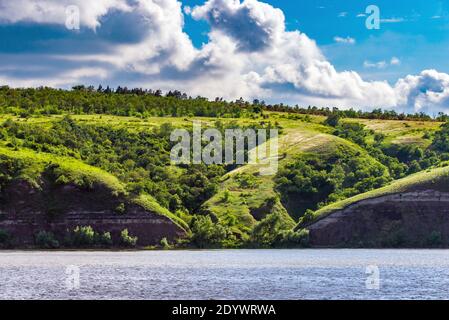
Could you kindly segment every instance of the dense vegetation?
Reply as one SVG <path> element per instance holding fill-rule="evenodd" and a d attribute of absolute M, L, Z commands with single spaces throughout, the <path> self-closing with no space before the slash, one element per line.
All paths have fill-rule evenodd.
<path fill-rule="evenodd" d="M 229 102 L 218 97 L 212 101 L 200 96 L 192 97 L 177 90 L 168 92 L 164 95 L 161 90 L 147 90 L 140 88 L 117 87 L 117 88 L 85 86 L 75 86 L 71 91 L 54 89 L 46 87 L 23 89 L 16 89 L 6 86 L 0 87 L 0 111 L 25 117 L 32 115 L 45 115 L 69 113 L 74 114 L 106 114 L 143 117 L 156 116 L 190 116 L 231 117 L 237 118 L 247 116 L 255 113 L 260 115 L 264 110 L 271 111 L 326 116 L 335 115 L 342 118 L 354 118 L 392 120 L 403 120 L 444 121 L 448 120 L 448 116 L 440 112 L 435 119 L 424 113 L 406 114 L 388 110 L 376 109 L 372 111 L 340 110 L 336 108 L 319 108 L 315 106 L 302 107 L 298 106 L 290 106 L 282 104 L 267 104 L 263 101 L 255 100 L 251 102 L 245 101 L 241 98 L 235 101 Z"/>
<path fill-rule="evenodd" d="M 22 179 L 37 185 L 43 173 L 56 184 L 72 183 L 87 187 L 92 184 L 96 175 L 102 175 L 122 193 L 170 218 L 190 232 L 190 238 L 182 244 L 200 247 L 278 247 L 307 246 L 307 230 L 292 231 L 299 219 L 305 220 L 322 207 L 386 185 L 394 180 L 437 166 L 444 166 L 449 158 L 449 125 L 437 122 L 448 120 L 442 113 L 435 120 L 424 114 L 405 115 L 390 111 L 375 110 L 371 112 L 310 107 L 290 107 L 283 105 L 268 105 L 262 101 L 246 102 L 240 99 L 231 103 L 218 98 L 213 101 L 200 97 L 192 98 L 176 90 L 165 94 L 159 90 L 96 88 L 79 86 L 70 91 L 47 88 L 29 89 L 0 88 L 0 176 L 0 192 L 13 181 Z M 281 135 L 279 172 L 273 177 L 263 177 L 247 166 L 240 168 L 234 164 L 218 165 L 171 165 L 169 156 L 173 143 L 169 140 L 172 129 L 181 127 L 190 130 L 193 119 L 202 119 L 205 126 L 211 126 L 223 132 L 227 128 L 279 128 Z M 70 230 L 64 243 L 59 243 L 52 234 L 44 230 L 36 235 L 36 244 L 44 248 L 92 246 L 107 247 L 113 245 L 134 246 L 137 240 L 124 229 L 120 243 L 112 244 L 108 233 L 99 234 L 87 225 L 74 230 Z M 369 127 L 371 120 L 394 120 L 398 128 L 390 131 Z M 0 246 L 7 246 L 12 236 L 0 229 Z M 114 209 L 120 215 L 126 211 L 122 203 Z M 165 240 L 161 242 L 161 247 L 168 248 L 172 245 Z M 398 138 L 409 139 L 407 143 L 397 143 Z M 39 155 L 44 161 L 37 160 L 31 153 Z M 92 174 L 77 174 L 84 171 Z"/>
<path fill-rule="evenodd" d="M 363 157 L 361 153 L 342 146 L 338 146 L 334 152 L 330 154 L 322 156 L 311 154 L 300 157 L 288 163 L 279 171 L 275 181 L 279 192 L 286 207 L 291 207 L 300 216 L 305 213 L 308 209 L 314 210 L 327 204 L 350 197 L 357 194 L 381 187 L 391 180 L 387 170 L 382 164 L 367 157 Z"/>
<path fill-rule="evenodd" d="M 388 168 L 392 177 L 396 179 L 427 169 L 443 161 L 449 160 L 449 150 L 445 144 L 445 140 L 448 135 L 447 124 L 443 125 L 441 130 L 436 132 L 433 138 L 430 133 L 426 132 L 423 137 L 432 141 L 431 145 L 425 148 L 421 146 L 413 144 L 388 144 L 384 143 L 385 137 L 382 133 L 366 129 L 363 124 L 355 123 L 341 123 L 339 120 L 335 121 L 335 115 L 331 115 L 326 119 L 326 123 L 331 123 L 334 128 L 333 134 L 356 143 L 368 151 L 371 156 L 378 160 Z"/>

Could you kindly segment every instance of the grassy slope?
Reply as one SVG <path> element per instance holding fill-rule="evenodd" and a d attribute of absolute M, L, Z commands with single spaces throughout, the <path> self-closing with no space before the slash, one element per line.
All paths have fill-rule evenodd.
<path fill-rule="evenodd" d="M 315 212 L 313 218 L 315 221 L 358 202 L 379 197 L 409 190 L 421 186 L 430 185 L 436 185 L 438 182 L 445 181 L 449 178 L 449 166 L 417 173 L 401 179 L 394 181 L 387 186 L 361 194 L 329 205 Z M 442 123 L 438 122 L 408 121 L 380 120 L 354 119 L 346 119 L 343 121 L 352 122 L 357 122 L 366 125 L 366 128 L 376 132 L 383 133 L 386 137 L 384 144 L 414 144 L 423 147 L 428 147 L 432 141 L 423 137 L 426 132 L 433 133 L 438 130 Z"/>
<path fill-rule="evenodd" d="M 50 164 L 57 164 L 67 178 L 71 181 L 81 181 L 86 178 L 95 183 L 105 186 L 113 193 L 119 195 L 124 195 L 129 201 L 141 206 L 146 209 L 152 212 L 169 218 L 176 224 L 185 230 L 188 230 L 188 226 L 182 221 L 166 209 L 161 207 L 154 198 L 148 195 L 133 197 L 127 195 L 124 185 L 114 176 L 98 168 L 86 164 L 78 160 L 68 157 L 57 156 L 46 153 L 37 153 L 31 150 L 24 148 L 17 150 L 9 149 L 11 148 L 0 147 L 0 158 L 16 159 L 29 164 L 20 179 L 24 179 L 37 186 L 41 175 L 45 169 Z"/>
<path fill-rule="evenodd" d="M 388 144 L 415 144 L 423 147 L 427 147 L 431 141 L 423 137 L 426 132 L 432 133 L 439 129 L 442 123 L 437 122 L 415 121 L 380 120 L 356 119 L 345 119 L 344 122 L 356 122 L 365 125 L 367 129 L 373 130 L 375 132 L 384 134 L 386 136 L 385 143 Z"/>
<path fill-rule="evenodd" d="M 118 194 L 126 194 L 125 189 L 122 183 L 114 176 L 98 168 L 86 164 L 78 160 L 68 157 L 63 157 L 45 153 L 37 153 L 29 149 L 23 148 L 19 150 L 15 150 L 8 148 L 0 147 L 0 156 L 24 161 L 33 164 L 31 169 L 30 176 L 39 177 L 47 165 L 52 164 L 57 164 L 72 181 L 78 181 L 85 177 L 89 178 L 98 183 L 105 186 Z M 29 181 L 33 183 L 37 181 Z"/>
<path fill-rule="evenodd" d="M 280 165 L 284 164 L 293 158 L 306 153 L 332 153 L 333 148 L 339 145 L 361 151 L 362 155 L 374 161 L 364 150 L 352 143 L 331 135 L 332 129 L 322 125 L 325 117 L 317 116 L 291 115 L 274 112 L 269 112 L 269 119 L 233 119 L 223 118 L 219 120 L 224 123 L 236 122 L 240 125 L 258 124 L 262 121 L 277 122 L 283 129 L 283 134 L 280 138 L 279 152 L 281 156 Z M 243 173 L 254 175 L 258 170 L 258 166 L 244 166 L 224 176 L 221 191 L 205 203 L 205 208 L 216 214 L 220 218 L 226 219 L 230 216 L 236 217 L 238 221 L 237 229 L 244 231 L 250 230 L 256 221 L 250 213 L 250 208 L 260 208 L 266 200 L 277 195 L 272 177 L 255 175 L 256 183 L 254 187 L 248 188 L 242 188 L 235 179 L 236 175 Z M 441 124 L 435 122 L 346 119 L 343 121 L 363 123 L 369 129 L 386 135 L 385 143 L 409 143 L 427 146 L 431 141 L 423 138 L 424 132 L 435 132 Z M 199 120 L 204 127 L 211 126 L 216 122 L 217 118 L 190 118 L 184 117 L 174 118 L 166 117 L 162 118 L 152 117 L 143 119 L 134 117 L 127 117 L 104 115 L 73 115 L 73 119 L 83 123 L 121 127 L 136 131 L 149 130 L 165 123 L 169 123 L 176 127 L 191 127 L 192 121 Z M 75 168 L 84 168 L 77 171 L 88 172 L 113 185 L 120 182 L 107 176 L 105 172 L 69 158 L 60 159 L 60 163 L 67 163 L 67 167 L 76 172 Z M 139 204 L 152 208 L 162 214 L 168 216 L 178 224 L 186 228 L 185 223 L 159 205 L 152 197 L 135 199 Z M 44 126 L 60 120 L 63 116 L 59 115 L 22 119 L 6 115 L 0 115 L 0 122 L 10 117 L 14 120 Z M 275 207 L 289 223 L 294 223 L 282 206 L 278 203 Z M 55 157 L 51 155 L 33 154 L 36 160 L 47 162 Z M 229 191 L 229 201 L 223 201 L 225 189 Z M 23 155 L 30 152 L 22 150 Z"/>
<path fill-rule="evenodd" d="M 221 187 L 221 191 L 208 201 L 204 205 L 206 209 L 223 219 L 230 215 L 237 217 L 241 231 L 249 230 L 257 221 L 251 214 L 251 209 L 256 209 L 262 207 L 267 199 L 278 196 L 275 187 L 274 176 L 263 176 L 257 175 L 260 166 L 255 165 L 247 165 L 233 171 L 226 175 Z M 299 120 L 286 119 L 278 115 L 271 116 L 284 128 L 284 132 L 279 141 L 279 166 L 283 166 L 294 158 L 299 157 L 308 153 L 331 154 L 339 147 L 344 147 L 360 152 L 360 157 L 366 157 L 367 161 L 376 161 L 363 149 L 351 142 L 328 134 L 332 130 L 320 124 L 324 119 L 323 117 L 314 117 L 311 122 L 307 122 Z M 248 174 L 253 176 L 255 180 L 254 185 L 250 188 L 239 186 L 239 175 Z M 229 194 L 228 202 L 224 200 L 226 189 Z M 285 208 L 279 203 L 278 207 L 284 213 L 286 212 Z M 292 221 L 292 218 L 285 216 L 287 221 Z M 290 216 L 295 216 L 291 212 Z"/>
<path fill-rule="evenodd" d="M 345 208 L 351 205 L 364 200 L 376 198 L 383 196 L 399 193 L 421 187 L 430 186 L 438 186 L 447 187 L 447 182 L 449 178 L 449 166 L 438 168 L 417 173 L 395 181 L 385 187 L 370 191 L 332 204 L 316 211 L 313 218 L 316 220 L 326 217 L 334 212 Z"/>

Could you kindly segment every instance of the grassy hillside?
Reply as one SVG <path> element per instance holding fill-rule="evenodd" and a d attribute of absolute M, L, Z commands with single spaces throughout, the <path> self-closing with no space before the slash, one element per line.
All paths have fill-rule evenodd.
<path fill-rule="evenodd" d="M 447 190 L 447 184 L 449 180 L 449 169 L 448 165 L 443 167 L 429 170 L 417 173 L 401 179 L 394 181 L 390 184 L 384 187 L 367 192 L 332 204 L 324 207 L 316 211 L 306 222 L 309 223 L 320 219 L 338 210 L 341 210 L 351 205 L 361 201 L 404 192 L 428 188 L 439 190 Z"/>
<path fill-rule="evenodd" d="M 274 216 L 278 217 L 284 231 L 292 229 L 298 220 L 304 213 L 306 208 L 316 209 L 326 204 L 326 198 L 324 203 L 314 200 L 302 207 L 301 202 L 305 195 L 283 194 L 276 180 L 277 176 L 259 176 L 259 166 L 247 165 L 236 169 L 217 177 L 220 181 L 214 194 L 202 204 L 200 212 L 212 214 L 217 223 L 223 224 L 236 239 L 237 243 L 254 241 L 254 229 Z M 385 170 L 383 176 L 389 180 L 389 175 L 385 167 L 369 154 L 365 149 L 351 141 L 332 135 L 334 129 L 324 124 L 326 117 L 293 115 L 271 111 L 266 117 L 246 118 L 225 118 L 219 119 L 223 126 L 231 125 L 243 127 L 256 126 L 269 122 L 278 126 L 282 131 L 279 141 L 279 170 L 302 159 L 308 159 L 316 157 L 327 159 L 331 158 L 339 152 L 355 155 L 361 163 L 375 165 Z M 151 132 L 167 125 L 178 128 L 190 128 L 194 121 L 200 121 L 204 128 L 214 126 L 218 119 L 201 117 L 142 118 L 105 115 L 72 115 L 72 121 L 82 127 L 103 128 L 107 126 L 116 131 L 124 130 L 133 134 L 140 134 L 144 132 Z M 81 159 L 51 155 L 47 153 L 35 152 L 32 155 L 48 162 L 57 159 L 61 163 L 67 163 L 64 167 L 78 168 L 69 177 L 69 181 L 78 179 L 75 173 L 87 173 L 100 179 L 106 171 L 84 164 L 82 155 L 76 157 Z M 136 203 L 169 217 L 184 229 L 188 229 L 194 212 L 181 210 L 174 214 L 170 212 L 170 208 L 159 204 L 157 200 L 148 195 L 135 197 Z M 63 115 L 33 117 L 24 119 L 5 115 L 3 120 L 20 124 L 24 128 L 38 128 L 48 132 L 65 120 Z M 420 131 L 423 122 L 409 122 L 407 126 L 400 125 L 393 128 L 395 138 L 409 134 L 411 126 Z M 4 142 L 3 152 L 15 152 L 19 154 L 30 154 L 29 150 L 22 148 L 18 151 L 11 151 L 11 140 L 7 138 Z M 185 173 L 187 169 L 173 167 L 170 173 L 175 181 Z M 123 191 L 134 181 L 114 178 L 115 184 L 120 186 Z M 368 127 L 376 127 L 375 120 L 359 120 Z M 435 130 L 441 124 L 433 123 L 426 124 L 426 130 Z M 393 139 L 385 140 L 384 144 L 393 144 Z M 51 148 L 47 151 L 59 153 L 58 149 Z M 170 172 L 169 167 L 165 167 L 166 173 Z M 358 122 L 355 118 L 349 122 Z M 18 145 L 22 144 L 23 140 L 19 140 Z M 90 162 L 87 157 L 84 161 Z"/>
<path fill-rule="evenodd" d="M 62 183 L 65 178 L 72 183 L 79 186 L 85 186 L 93 184 L 99 184 L 104 186 L 111 190 L 111 193 L 120 194 L 124 195 L 126 193 L 124 185 L 114 176 L 98 168 L 87 165 L 82 162 L 69 157 L 61 157 L 46 153 L 37 153 L 31 150 L 25 148 L 19 149 L 13 149 L 0 147 L 0 157 L 4 163 L 7 160 L 12 160 L 20 163 L 20 170 L 16 172 L 16 176 L 12 176 L 9 178 L 18 179 L 22 179 L 27 181 L 34 186 L 39 187 L 41 178 L 45 171 L 50 166 L 57 166 L 60 180 Z"/>
<path fill-rule="evenodd" d="M 186 230 L 192 229 L 191 245 L 203 247 L 285 246 L 302 244 L 307 235 L 293 232 L 296 223 L 305 215 L 316 218 L 358 199 L 382 194 L 425 175 L 428 170 L 446 164 L 449 159 L 449 148 L 445 147 L 449 138 L 449 127 L 424 115 L 406 115 L 383 111 L 363 112 L 331 110 L 324 108 L 288 108 L 282 105 L 268 105 L 258 102 L 250 103 L 240 100 L 234 102 L 210 101 L 200 97 L 191 98 L 173 93 L 163 96 L 156 92 L 128 91 L 112 92 L 81 88 L 70 91 L 48 89 L 12 89 L 0 87 L 0 164 L 6 164 L 3 174 L 7 179 L 15 175 L 39 186 L 39 178 L 51 163 L 61 182 L 80 184 L 101 183 L 115 193 L 123 194 L 130 201 L 167 217 Z M 222 132 L 228 128 L 279 128 L 279 170 L 275 176 L 260 176 L 258 165 L 171 165 L 169 152 L 174 143 L 169 140 L 170 134 L 175 128 L 192 129 L 193 122 L 200 122 L 203 128 L 216 128 Z M 27 163 L 19 172 L 8 166 L 9 159 Z"/>
<path fill-rule="evenodd" d="M 372 120 L 364 119 L 347 119 L 344 121 L 348 122 L 359 123 L 365 125 L 367 129 L 372 130 L 377 133 L 383 133 L 386 137 L 385 142 L 393 144 L 415 144 L 424 147 L 428 147 L 431 141 L 430 137 L 434 132 L 438 130 L 442 122 L 416 121 L 383 120 L 371 119 Z"/>
<path fill-rule="evenodd" d="M 188 230 L 187 224 L 159 205 L 155 199 L 149 195 L 142 195 L 138 196 L 130 195 L 126 190 L 125 185 L 114 176 L 98 168 L 86 164 L 78 160 L 68 157 L 63 157 L 45 153 L 37 153 L 31 150 L 24 148 L 16 150 L 3 147 L 0 147 L 0 191 L 5 186 L 13 181 L 26 181 L 37 189 L 41 188 L 44 180 L 51 176 L 52 183 L 61 185 L 72 184 L 82 188 L 89 189 L 96 185 L 103 187 L 109 192 L 111 198 L 122 198 L 129 202 L 139 205 L 153 213 L 165 216 L 184 229 Z"/>
<path fill-rule="evenodd" d="M 237 218 L 237 224 L 242 232 L 248 231 L 267 214 L 271 213 L 266 204 L 269 200 L 279 203 L 278 207 L 287 221 L 297 220 L 305 211 L 294 207 L 286 209 L 281 202 L 283 196 L 277 189 L 276 176 L 259 176 L 259 165 L 246 165 L 229 173 L 224 177 L 218 193 L 204 204 L 204 208 L 218 217 L 224 219 L 230 216 Z M 300 159 L 307 158 L 311 155 L 327 158 L 334 156 L 336 151 L 341 148 L 350 153 L 358 153 L 358 158 L 366 163 L 376 163 L 381 167 L 381 164 L 367 154 L 363 149 L 352 143 L 331 135 L 318 131 L 314 124 L 307 128 L 307 124 L 297 121 L 298 127 L 291 123 L 285 123 L 289 127 L 279 139 L 279 164 L 280 170 L 288 164 Z M 286 199 L 293 203 L 302 199 Z M 281 125 L 285 124 L 281 121 Z"/>

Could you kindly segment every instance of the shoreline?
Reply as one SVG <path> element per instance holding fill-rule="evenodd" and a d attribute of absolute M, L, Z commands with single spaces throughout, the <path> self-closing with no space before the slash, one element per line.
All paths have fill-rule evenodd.
<path fill-rule="evenodd" d="M 76 252 L 120 253 L 131 252 L 135 253 L 140 252 L 195 252 L 208 251 L 221 252 L 244 251 L 306 251 L 350 251 L 401 251 L 405 250 L 418 251 L 424 250 L 441 251 L 449 250 L 449 247 L 443 248 L 391 248 L 326 248 L 322 247 L 320 248 L 260 248 L 256 249 L 252 248 L 243 248 L 223 249 L 211 248 L 209 249 L 205 248 L 201 249 L 190 248 L 186 249 L 23 249 L 19 248 L 15 249 L 0 249 L 0 253 L 23 252 L 45 252 L 49 253 Z"/>

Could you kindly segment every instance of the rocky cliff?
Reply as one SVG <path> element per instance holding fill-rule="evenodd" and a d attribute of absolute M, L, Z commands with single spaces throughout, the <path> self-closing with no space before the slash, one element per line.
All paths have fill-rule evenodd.
<path fill-rule="evenodd" d="M 301 225 L 310 231 L 310 244 L 314 247 L 449 247 L 449 180 L 447 174 L 447 168 L 428 173 L 423 173 L 415 177 L 407 178 L 377 192 L 356 197 L 351 201 L 325 208 L 317 214 L 313 222 Z"/>
<path fill-rule="evenodd" d="M 111 196 L 111 192 L 106 187 L 97 184 L 88 189 L 82 188 L 72 184 L 54 186 L 50 186 L 44 183 L 39 189 L 24 181 L 15 181 L 2 192 L 0 200 L 0 229 L 7 231 L 12 237 L 14 246 L 28 246 L 34 244 L 36 234 L 41 231 L 50 231 L 62 242 L 68 230 L 72 230 L 78 226 L 90 226 L 97 232 L 110 232 L 114 243 L 119 243 L 120 232 L 126 228 L 130 235 L 138 237 L 138 245 L 142 246 L 159 244 L 161 239 L 165 237 L 170 241 L 185 235 L 186 231 L 167 217 L 147 210 L 143 207 L 133 203 L 123 196 Z M 124 208 L 123 212 L 116 211 L 120 206 Z"/>

